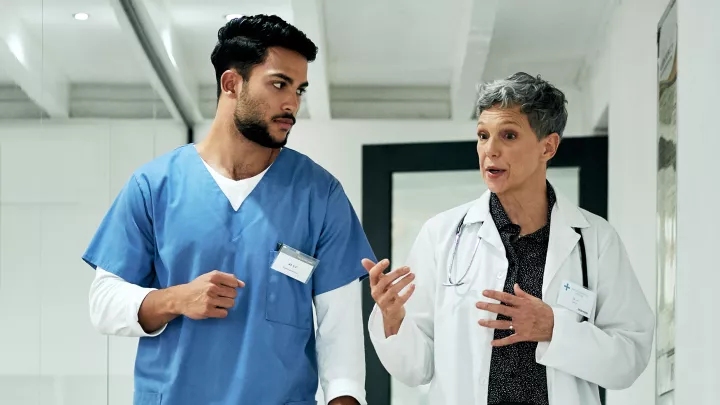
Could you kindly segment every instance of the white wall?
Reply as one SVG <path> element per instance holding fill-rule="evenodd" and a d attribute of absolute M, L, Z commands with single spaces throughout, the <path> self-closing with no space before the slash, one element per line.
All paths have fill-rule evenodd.
<path fill-rule="evenodd" d="M 110 404 L 127 404 L 132 402 L 132 378 L 136 339 L 108 338 L 100 335 L 90 325 L 88 313 L 88 288 L 94 273 L 80 258 L 109 205 L 134 169 L 158 155 L 184 143 L 185 129 L 175 123 L 159 121 L 73 121 L 63 122 L 1 122 L 0 127 L 0 324 L 3 332 L 0 336 L 0 404 L 92 405 L 106 404 L 106 398 L 111 397 Z"/>
<path fill-rule="evenodd" d="M 602 29 L 600 33 L 601 37 L 597 42 L 596 48 L 590 52 L 585 65 L 578 79 L 580 87 L 585 95 L 584 104 L 585 116 L 588 124 L 594 127 L 602 127 L 607 128 L 607 112 L 610 99 L 610 80 L 611 68 L 613 63 L 610 46 L 617 34 L 613 32 L 619 21 L 618 15 L 626 10 L 619 10 L 620 0 L 606 0 L 608 4 L 608 11 L 605 22 L 601 24 Z"/>
<path fill-rule="evenodd" d="M 720 149 L 720 137 L 717 130 L 718 121 L 720 84 L 720 29 L 717 24 L 720 13 L 720 3 L 716 0 L 678 0 L 678 7 L 678 128 L 678 201 L 677 258 L 676 347 L 676 405 L 690 404 L 707 405 L 720 403 L 720 352 L 716 346 L 720 329 L 718 322 L 720 271 L 717 254 L 720 243 L 720 216 L 718 212 L 720 197 L 720 183 L 718 179 L 717 156 Z"/>
<path fill-rule="evenodd" d="M 590 136 L 595 134 L 595 124 L 588 113 L 588 105 L 591 101 L 590 93 L 574 85 L 556 85 L 564 93 L 568 102 L 566 106 L 568 111 L 568 121 L 565 130 L 565 136 L 569 137 L 582 136 Z"/>
<path fill-rule="evenodd" d="M 609 104 L 609 220 L 617 230 L 625 244 L 636 273 L 651 307 L 656 307 L 656 237 L 657 125 L 657 26 L 669 0 L 624 0 L 619 2 L 608 24 L 603 46 L 597 51 L 582 85 L 588 93 L 587 113 L 592 121 L 600 121 L 604 110 Z M 650 362 L 644 374 L 627 390 L 608 392 L 607 405 L 655 405 L 655 347 Z"/>

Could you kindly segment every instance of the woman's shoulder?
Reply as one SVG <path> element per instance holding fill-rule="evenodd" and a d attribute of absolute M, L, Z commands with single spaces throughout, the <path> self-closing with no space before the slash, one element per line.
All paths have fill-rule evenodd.
<path fill-rule="evenodd" d="M 425 222 L 424 228 L 433 232 L 445 232 L 449 230 L 454 231 L 460 223 L 466 217 L 468 213 L 475 205 L 479 204 L 480 198 L 451 208 L 434 215 Z"/>
<path fill-rule="evenodd" d="M 594 229 L 594 230 L 597 235 L 598 241 L 600 246 L 605 246 L 609 243 L 614 242 L 620 242 L 620 237 L 614 226 L 609 221 L 602 217 L 584 209 L 579 209 L 589 223 L 590 228 Z"/>

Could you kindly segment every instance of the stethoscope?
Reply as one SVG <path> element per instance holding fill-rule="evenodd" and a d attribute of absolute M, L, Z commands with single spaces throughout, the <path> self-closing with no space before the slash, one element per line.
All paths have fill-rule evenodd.
<path fill-rule="evenodd" d="M 456 287 L 464 284 L 464 280 L 468 273 L 472 265 L 480 243 L 480 237 L 478 236 L 473 253 L 467 267 L 461 277 L 457 280 L 453 280 L 453 266 L 457 256 L 460 238 L 464 229 L 464 220 L 467 214 L 465 214 L 460 221 L 456 229 L 453 252 L 451 257 L 451 261 L 447 271 L 447 280 L 442 284 L 445 286 L 452 286 Z"/>
<path fill-rule="evenodd" d="M 444 286 L 453 287 L 457 287 L 463 285 L 465 279 L 469 272 L 477 252 L 480 242 L 480 237 L 477 238 L 474 250 L 466 269 L 460 278 L 456 280 L 453 279 L 453 268 L 457 255 L 460 239 L 464 229 L 464 220 L 467 214 L 462 217 L 462 218 L 457 226 L 452 257 L 447 272 L 447 279 L 443 284 Z M 588 280 L 586 256 L 585 246 L 582 233 L 579 228 L 572 228 L 578 233 L 580 237 L 579 241 L 580 249 L 583 283 L 583 287 L 587 289 L 588 287 Z"/>

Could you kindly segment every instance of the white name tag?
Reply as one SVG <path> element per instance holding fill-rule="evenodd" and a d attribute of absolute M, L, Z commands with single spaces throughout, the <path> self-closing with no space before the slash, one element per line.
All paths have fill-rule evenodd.
<path fill-rule="evenodd" d="M 560 290 L 557 301 L 558 304 L 578 314 L 589 318 L 594 308 L 596 301 L 596 293 L 588 290 L 577 284 L 567 281 L 563 281 Z"/>
<path fill-rule="evenodd" d="M 272 269 L 286 275 L 303 283 L 307 283 L 316 267 L 319 262 L 317 259 L 308 256 L 301 252 L 286 245 L 279 244 L 278 254 L 271 266 Z"/>

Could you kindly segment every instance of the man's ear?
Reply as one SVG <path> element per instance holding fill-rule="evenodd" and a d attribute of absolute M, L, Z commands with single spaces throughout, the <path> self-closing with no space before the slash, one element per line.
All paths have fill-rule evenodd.
<path fill-rule="evenodd" d="M 226 95 L 232 98 L 236 98 L 238 92 L 242 89 L 243 81 L 242 76 L 233 70 L 230 69 L 225 71 L 222 75 L 220 79 L 221 89 L 221 93 Z"/>

